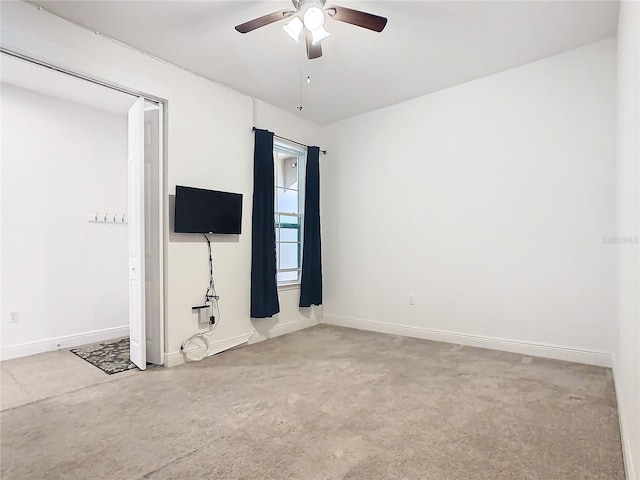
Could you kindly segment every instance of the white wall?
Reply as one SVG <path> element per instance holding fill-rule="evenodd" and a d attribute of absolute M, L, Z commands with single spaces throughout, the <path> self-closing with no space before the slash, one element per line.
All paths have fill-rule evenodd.
<path fill-rule="evenodd" d="M 242 234 L 238 237 L 213 236 L 213 247 L 216 288 L 221 298 L 222 320 L 211 338 L 213 352 L 241 343 L 254 336 L 255 330 L 249 315 L 252 178 L 254 111 L 251 98 L 115 43 L 22 2 L 11 2 L 2 6 L 2 46 L 63 67 L 168 100 L 167 145 L 167 194 L 174 194 L 176 184 L 244 193 Z M 191 307 L 200 304 L 208 283 L 208 260 L 206 243 L 197 236 L 169 234 L 167 224 L 165 256 L 166 348 L 166 363 L 172 365 L 182 362 L 179 347 L 183 340 L 198 330 L 197 316 L 192 314 Z M 313 132 L 320 132 L 320 128 L 292 114 L 258 103 L 256 114 L 262 127 L 303 142 L 318 143 Z M 282 292 L 280 316 L 273 321 L 256 320 L 256 327 L 260 328 L 259 322 L 272 322 L 264 331 L 270 335 L 309 325 L 304 313 L 298 311 L 294 291 Z M 288 324 L 286 328 L 277 329 L 280 324 Z"/>
<path fill-rule="evenodd" d="M 615 249 L 603 245 L 602 237 L 615 232 L 615 39 L 608 40 L 331 125 L 330 155 L 323 165 L 324 258 L 325 290 L 324 318 L 327 322 L 608 365 L 615 342 Z M 408 305 L 409 294 L 415 295 L 415 305 Z"/>
<path fill-rule="evenodd" d="M 87 219 L 92 212 L 127 212 L 127 116 L 102 111 L 3 84 L 0 93 L 2 104 L 2 306 L 2 350 L 3 359 L 55 348 L 58 343 L 65 346 L 96 340 L 99 331 L 104 339 L 128 333 L 127 246 L 127 225 L 90 224 Z M 8 323 L 10 310 L 19 310 L 19 323 Z"/>
<path fill-rule="evenodd" d="M 639 143 L 640 127 L 639 115 L 640 109 L 640 4 L 636 1 L 623 1 L 620 6 L 618 40 L 618 98 L 617 173 L 618 213 L 616 234 L 622 239 L 631 238 L 636 243 L 621 243 L 616 246 L 619 261 L 618 288 L 619 339 L 615 353 L 614 371 L 623 444 L 628 479 L 636 479 L 640 473 L 640 310 L 639 300 L 640 292 L 638 245 L 640 208 L 640 147 Z"/>

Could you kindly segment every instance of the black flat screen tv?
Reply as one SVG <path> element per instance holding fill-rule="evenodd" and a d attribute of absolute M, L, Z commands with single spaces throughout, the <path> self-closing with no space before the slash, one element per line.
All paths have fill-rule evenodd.
<path fill-rule="evenodd" d="M 202 233 L 241 234 L 242 208 L 242 194 L 217 191 L 176 185 L 174 233 Z"/>

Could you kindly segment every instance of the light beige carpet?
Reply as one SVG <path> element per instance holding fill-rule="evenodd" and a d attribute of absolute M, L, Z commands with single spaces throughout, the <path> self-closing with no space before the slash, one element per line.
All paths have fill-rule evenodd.
<path fill-rule="evenodd" d="M 5 411 L 1 417 L 1 479 L 8 480 L 186 479 L 414 480 L 531 479 L 557 480 L 624 479 L 612 376 L 608 369 L 334 327 L 319 326 L 172 369 L 155 369 Z"/>

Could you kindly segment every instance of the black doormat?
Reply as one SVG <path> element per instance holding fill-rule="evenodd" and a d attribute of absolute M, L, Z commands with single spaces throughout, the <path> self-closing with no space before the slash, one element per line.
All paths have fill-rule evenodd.
<path fill-rule="evenodd" d="M 129 337 L 102 342 L 70 349 L 70 351 L 86 361 L 101 369 L 108 374 L 113 374 L 137 368 L 130 360 L 130 344 Z"/>

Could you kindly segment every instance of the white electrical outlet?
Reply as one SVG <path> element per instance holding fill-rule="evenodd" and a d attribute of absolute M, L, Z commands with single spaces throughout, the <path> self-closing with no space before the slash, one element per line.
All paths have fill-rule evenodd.
<path fill-rule="evenodd" d="M 9 311 L 9 323 L 18 323 L 19 321 L 19 310 Z"/>
<path fill-rule="evenodd" d="M 413 294 L 409 294 L 408 303 L 410 305 L 415 305 L 415 295 Z"/>

